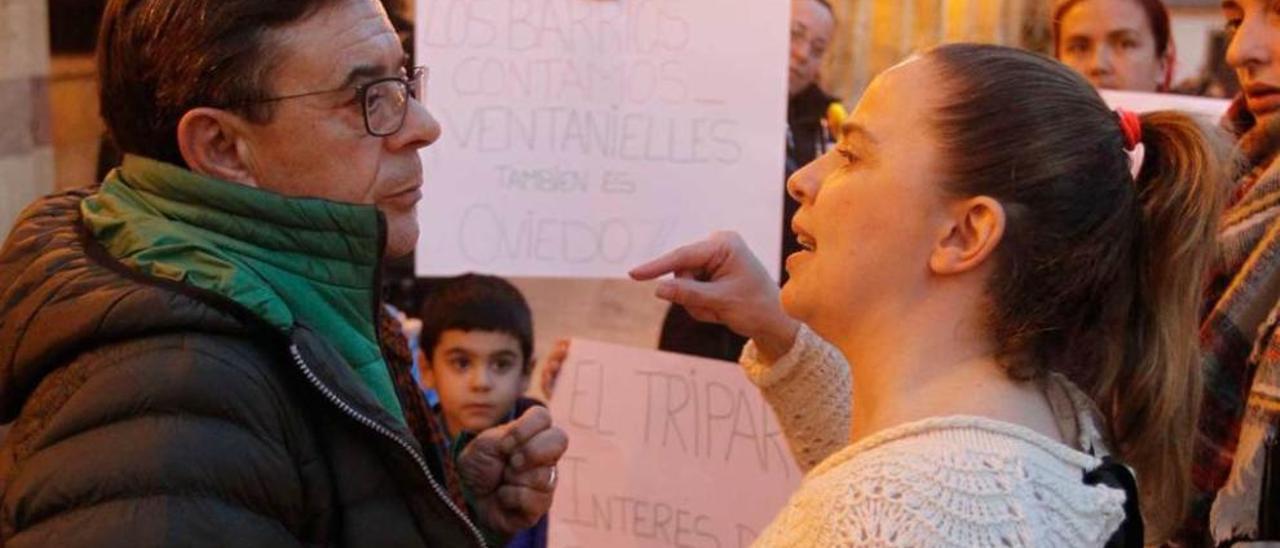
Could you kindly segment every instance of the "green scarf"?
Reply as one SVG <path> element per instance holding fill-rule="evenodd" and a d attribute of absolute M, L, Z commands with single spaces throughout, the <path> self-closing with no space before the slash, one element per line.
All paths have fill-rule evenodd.
<path fill-rule="evenodd" d="M 213 179 L 170 164 L 136 156 L 126 156 L 122 166 L 108 176 L 97 193 L 82 202 L 81 209 L 89 229 L 111 255 L 140 272 L 206 289 L 239 303 L 270 324 L 287 333 L 299 320 L 327 337 L 386 409 L 403 421 L 403 413 L 379 347 L 374 313 L 379 300 L 375 281 L 381 257 L 380 219 L 374 206 L 333 202 L 321 199 L 288 197 L 238 184 Z"/>

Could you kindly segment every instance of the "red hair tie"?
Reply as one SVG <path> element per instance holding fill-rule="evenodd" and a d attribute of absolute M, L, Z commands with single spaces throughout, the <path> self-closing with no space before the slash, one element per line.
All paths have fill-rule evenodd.
<path fill-rule="evenodd" d="M 1124 146 L 1127 151 L 1133 151 L 1142 140 L 1142 131 L 1140 118 L 1137 114 L 1123 109 L 1115 109 L 1124 138 Z"/>

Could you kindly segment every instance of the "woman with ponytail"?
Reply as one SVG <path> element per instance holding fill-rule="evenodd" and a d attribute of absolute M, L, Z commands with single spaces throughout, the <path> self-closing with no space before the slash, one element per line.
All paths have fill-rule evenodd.
<path fill-rule="evenodd" d="M 1111 111 L 1084 79 L 1064 66 L 1033 54 L 995 46 L 952 44 L 933 49 L 880 75 L 866 91 L 833 150 L 791 177 L 788 189 L 802 205 L 794 224 L 804 250 L 788 258 L 789 281 L 778 294 L 738 236 L 726 233 L 680 248 L 631 272 L 641 280 L 676 273 L 658 286 L 657 294 L 751 338 L 741 357 L 746 373 L 771 401 L 807 478 L 760 540 L 759 545 L 1137 546 L 1166 539 L 1185 507 L 1200 382 L 1196 332 L 1201 280 L 1211 258 L 1225 170 L 1219 139 L 1184 116 L 1172 113 L 1135 114 Z"/>

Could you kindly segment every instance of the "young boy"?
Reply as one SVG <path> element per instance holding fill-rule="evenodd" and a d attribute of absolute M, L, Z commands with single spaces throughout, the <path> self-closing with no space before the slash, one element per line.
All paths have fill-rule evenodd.
<path fill-rule="evenodd" d="M 534 362 L 532 354 L 533 335 L 531 311 L 521 293 L 510 283 L 498 277 L 468 274 L 445 281 L 426 296 L 421 312 L 422 328 L 420 336 L 420 371 L 423 382 L 436 391 L 440 402 L 434 407 L 449 435 L 452 454 L 457 454 L 473 433 L 513 420 L 530 407 L 542 404 L 536 400 L 521 397 L 528 387 Z M 538 524 L 516 535 L 507 547 L 542 547 L 546 546 L 547 520 L 545 516 Z"/>

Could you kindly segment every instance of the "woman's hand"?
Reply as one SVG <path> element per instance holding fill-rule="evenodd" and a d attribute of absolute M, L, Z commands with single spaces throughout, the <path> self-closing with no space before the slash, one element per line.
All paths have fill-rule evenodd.
<path fill-rule="evenodd" d="M 786 353 L 794 343 L 800 323 L 785 314 L 780 305 L 778 287 L 738 234 L 731 232 L 717 232 L 704 240 L 678 248 L 632 270 L 629 275 L 635 280 L 650 280 L 668 273 L 674 274 L 674 278 L 660 283 L 655 292 L 657 297 L 685 307 L 692 317 L 700 321 L 720 323 L 737 333 L 755 340 L 758 351 L 770 362 Z"/>

